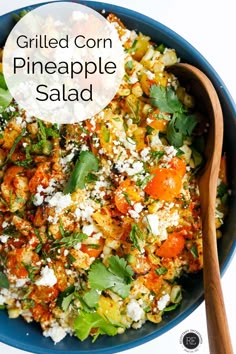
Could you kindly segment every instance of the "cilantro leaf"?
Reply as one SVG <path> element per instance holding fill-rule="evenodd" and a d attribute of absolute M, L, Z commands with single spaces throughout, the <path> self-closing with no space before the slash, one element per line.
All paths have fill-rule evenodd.
<path fill-rule="evenodd" d="M 71 302 L 74 295 L 75 288 L 74 285 L 71 285 L 62 292 L 59 295 L 57 301 L 57 305 L 61 307 L 63 311 L 66 311 L 68 308 Z"/>
<path fill-rule="evenodd" d="M 7 87 L 4 77 L 2 73 L 0 73 L 0 113 L 2 112 L 8 107 L 12 100 L 12 97 Z"/>
<path fill-rule="evenodd" d="M 88 293 L 87 291 L 83 297 L 83 299 L 88 307 L 91 308 L 95 308 L 97 307 L 100 296 L 99 292 L 97 290 L 93 289 L 91 289 Z"/>
<path fill-rule="evenodd" d="M 222 198 L 226 193 L 227 195 L 228 189 L 227 185 L 223 182 L 221 182 L 217 188 L 217 196 L 218 198 Z"/>
<path fill-rule="evenodd" d="M 123 298 L 126 298 L 129 294 L 131 284 L 133 279 L 132 278 L 133 272 L 131 268 L 124 259 L 117 256 L 112 256 L 108 259 L 109 265 L 108 269 L 102 262 L 98 261 L 93 263 L 90 269 L 88 276 L 89 282 L 92 289 L 103 290 L 110 289 Z"/>
<path fill-rule="evenodd" d="M 133 272 L 131 267 L 129 266 L 124 258 L 120 258 L 116 255 L 117 256 L 111 256 L 108 261 L 109 261 L 109 271 L 118 276 L 124 279 L 124 280 L 127 284 L 131 283 L 133 279 L 132 278 Z"/>
<path fill-rule="evenodd" d="M 64 190 L 64 194 L 67 194 L 75 191 L 78 189 L 83 189 L 85 188 L 85 184 L 86 178 L 91 171 L 97 172 L 99 167 L 98 159 L 97 158 L 92 152 L 88 151 L 82 151 L 80 154 L 79 158 L 76 163 L 68 182 Z"/>
<path fill-rule="evenodd" d="M 172 119 L 169 123 L 167 129 L 167 139 L 170 144 L 177 148 L 181 147 L 183 144 L 184 136 L 181 131 L 177 130 L 175 124 L 177 117 L 175 116 L 174 115 Z"/>
<path fill-rule="evenodd" d="M 191 136 L 192 133 L 197 123 L 197 119 L 195 115 L 191 115 L 181 114 L 176 113 L 173 116 L 167 127 L 167 139 L 170 144 L 177 148 L 181 147 L 186 136 Z"/>
<path fill-rule="evenodd" d="M 178 114 L 177 117 L 175 124 L 176 128 L 180 131 L 186 136 L 191 136 L 192 133 L 197 123 L 197 119 L 195 115 Z"/>
<path fill-rule="evenodd" d="M 178 98 L 174 90 L 170 87 L 165 88 L 165 87 L 158 85 L 152 85 L 150 90 L 151 104 L 159 108 L 160 110 L 161 111 L 169 113 L 173 113 L 178 112 L 182 113 L 186 111 L 183 104 L 181 102 Z"/>
<path fill-rule="evenodd" d="M 9 288 L 9 282 L 7 276 L 3 273 L 4 272 L 0 270 L 0 288 L 10 289 Z"/>
<path fill-rule="evenodd" d="M 75 333 L 80 340 L 83 341 L 88 337 L 92 329 L 97 329 L 97 333 L 95 337 L 95 341 L 99 334 L 106 334 L 110 336 L 113 336 L 117 334 L 117 327 L 106 321 L 105 321 L 103 317 L 97 313 L 89 313 L 82 311 L 81 310 L 79 314 L 76 318 L 74 324 Z"/>

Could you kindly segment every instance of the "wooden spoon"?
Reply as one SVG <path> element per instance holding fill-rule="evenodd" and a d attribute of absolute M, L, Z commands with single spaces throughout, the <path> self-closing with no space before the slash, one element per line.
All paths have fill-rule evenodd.
<path fill-rule="evenodd" d="M 192 65 L 179 63 L 170 68 L 170 71 L 174 73 L 180 81 L 185 87 L 189 86 L 192 94 L 196 97 L 197 102 L 202 104 L 209 119 L 210 126 L 207 139 L 206 154 L 206 165 L 199 178 L 199 182 L 201 209 L 203 240 L 203 268 L 204 282 L 205 300 L 207 323 L 210 351 L 211 354 L 233 354 L 233 350 L 230 337 L 223 297 L 221 285 L 216 239 L 215 216 L 216 194 L 219 169 L 222 151 L 223 131 L 223 117 L 220 103 L 216 92 L 211 82 L 205 74 Z"/>

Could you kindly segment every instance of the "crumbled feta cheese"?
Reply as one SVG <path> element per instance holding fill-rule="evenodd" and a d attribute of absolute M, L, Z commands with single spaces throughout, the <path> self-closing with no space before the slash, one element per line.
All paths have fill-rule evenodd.
<path fill-rule="evenodd" d="M 29 279 L 28 278 L 24 278 L 22 279 L 17 279 L 15 285 L 15 287 L 20 288 L 24 286 L 27 282 Z"/>
<path fill-rule="evenodd" d="M 146 159 L 150 157 L 149 156 L 150 149 L 151 148 L 147 147 L 143 149 L 140 154 L 143 160 L 146 161 L 148 160 Z"/>
<path fill-rule="evenodd" d="M 152 234 L 156 236 L 159 235 L 159 219 L 157 215 L 155 214 L 148 214 L 147 216 L 146 214 L 145 220 L 146 218 L 146 222 L 149 227 L 151 232 L 152 232 Z"/>
<path fill-rule="evenodd" d="M 156 135 L 152 135 L 151 143 L 151 147 L 153 148 L 157 148 L 161 146 L 163 146 L 162 142 L 159 137 L 159 133 L 154 134 Z"/>
<path fill-rule="evenodd" d="M 2 243 L 6 243 L 8 241 L 9 237 L 10 236 L 4 234 L 0 236 L 0 240 Z"/>
<path fill-rule="evenodd" d="M 149 80 L 153 80 L 155 78 L 155 74 L 148 70 L 144 73 L 146 73 L 147 77 Z"/>
<path fill-rule="evenodd" d="M 173 211 L 165 208 L 163 210 L 159 210 L 157 214 L 149 214 L 144 217 L 143 222 L 147 225 L 154 236 L 158 236 L 160 240 L 161 241 L 162 241 L 168 238 L 167 228 L 173 226 L 177 226 L 179 222 L 179 214 L 177 210 Z"/>
<path fill-rule="evenodd" d="M 68 162 L 69 162 L 73 159 L 74 155 L 74 152 L 71 152 L 71 153 L 62 158 L 60 158 L 60 163 L 62 166 L 66 166 Z"/>
<path fill-rule="evenodd" d="M 80 149 L 82 150 L 80 151 L 85 151 L 89 150 L 89 149 L 87 145 L 83 144 Z"/>
<path fill-rule="evenodd" d="M 144 315 L 144 311 L 137 301 L 134 299 L 133 298 L 127 306 L 127 314 L 132 320 L 136 322 L 140 320 Z"/>
<path fill-rule="evenodd" d="M 157 305 L 158 309 L 161 311 L 164 309 L 170 300 L 170 298 L 169 294 L 166 294 L 164 295 L 158 300 Z"/>
<path fill-rule="evenodd" d="M 78 242 L 74 247 L 74 249 L 79 250 L 80 250 L 81 246 L 81 242 Z"/>
<path fill-rule="evenodd" d="M 143 171 L 143 163 L 139 161 L 137 161 L 133 163 L 132 168 L 128 167 L 130 168 L 127 168 L 127 174 L 130 176 L 132 176 L 139 173 Z"/>
<path fill-rule="evenodd" d="M 164 150 L 166 154 L 166 155 L 163 156 L 163 160 L 168 162 L 172 160 L 171 159 L 175 156 L 176 156 L 177 150 L 172 146 L 166 146 L 165 145 Z"/>
<path fill-rule="evenodd" d="M 90 236 L 91 236 L 94 231 L 95 231 L 94 229 L 94 225 L 92 224 L 88 225 L 84 225 L 82 229 L 82 232 L 87 235 Z"/>
<path fill-rule="evenodd" d="M 36 206 L 40 206 L 44 201 L 44 196 L 39 193 L 36 193 L 34 196 L 33 200 L 33 204 Z"/>
<path fill-rule="evenodd" d="M 63 339 L 64 339 L 67 334 L 64 328 L 63 328 L 56 323 L 52 325 L 52 327 L 44 331 L 43 334 L 46 337 L 51 337 L 55 344 L 59 342 Z"/>
<path fill-rule="evenodd" d="M 41 269 L 40 276 L 40 278 L 34 283 L 37 285 L 47 286 L 51 287 L 55 285 L 57 283 L 57 279 L 54 273 L 53 269 L 52 269 L 47 266 L 45 266 L 45 267 Z"/>
<path fill-rule="evenodd" d="M 133 207 L 136 212 L 139 213 L 143 210 L 144 206 L 139 202 L 137 203 L 135 203 Z"/>
<path fill-rule="evenodd" d="M 2 224 L 2 228 L 5 228 L 9 226 L 9 223 L 7 221 L 3 221 Z"/>
<path fill-rule="evenodd" d="M 58 213 L 62 211 L 64 209 L 70 206 L 72 203 L 71 195 L 69 194 L 64 195 L 62 192 L 56 192 L 51 198 L 47 198 L 46 200 L 48 203 L 50 207 L 55 207 L 56 212 Z"/>
<path fill-rule="evenodd" d="M 132 84 L 136 84 L 134 83 L 138 82 L 138 78 L 136 76 L 132 76 L 129 78 L 129 82 Z"/>
<path fill-rule="evenodd" d="M 121 37 L 120 39 L 122 44 L 123 44 L 130 38 L 130 34 L 131 34 L 130 30 L 126 29 L 122 31 L 124 31 L 124 33 Z"/>

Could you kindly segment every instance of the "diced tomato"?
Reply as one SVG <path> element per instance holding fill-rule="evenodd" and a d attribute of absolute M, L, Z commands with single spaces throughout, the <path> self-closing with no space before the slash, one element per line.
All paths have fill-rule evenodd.
<path fill-rule="evenodd" d="M 157 130 L 161 132 L 165 132 L 167 128 L 168 122 L 169 122 L 168 119 L 158 119 L 154 116 L 160 114 L 160 111 L 161 110 L 157 109 L 148 116 L 149 121 L 148 124 L 148 125 Z M 166 115 L 168 115 L 167 113 Z"/>
<path fill-rule="evenodd" d="M 45 304 L 36 304 L 35 306 L 31 308 L 31 312 L 34 320 L 37 322 L 41 321 L 44 322 L 48 322 L 51 316 L 49 310 L 48 306 Z"/>
<path fill-rule="evenodd" d="M 81 247 L 81 251 L 89 255 L 89 257 L 93 257 L 96 258 L 102 253 L 104 244 L 104 240 L 103 238 L 99 238 L 101 239 L 97 240 L 96 245 L 94 244 L 88 245 L 90 244 L 82 244 Z"/>
<path fill-rule="evenodd" d="M 28 276 L 28 272 L 25 267 L 23 263 L 29 263 L 25 261 L 32 261 L 32 255 L 34 254 L 32 251 L 28 251 L 24 248 L 20 249 L 17 249 L 13 250 L 8 253 L 7 266 L 12 274 L 16 276 L 18 278 L 25 278 Z M 37 258 L 38 261 L 38 255 L 35 254 Z"/>
<path fill-rule="evenodd" d="M 156 253 L 159 257 L 170 258 L 178 256 L 180 254 L 184 247 L 185 241 L 185 239 L 182 233 L 183 232 L 174 232 L 170 234 L 169 234 L 168 238 L 164 241 L 160 247 L 156 251 Z"/>
<path fill-rule="evenodd" d="M 141 199 L 140 193 L 137 190 L 135 184 L 129 179 L 124 180 L 126 181 L 121 182 L 119 186 L 116 190 L 114 194 L 115 194 L 115 204 L 117 208 L 122 214 L 126 214 L 131 208 L 132 210 L 132 203 L 139 202 Z"/>
<path fill-rule="evenodd" d="M 182 178 L 185 175 L 186 171 L 186 164 L 184 160 L 178 157 L 175 157 L 171 159 L 170 164 L 171 168 L 175 170 L 176 170 L 176 171 Z"/>
<path fill-rule="evenodd" d="M 144 281 L 144 285 L 150 290 L 151 290 L 157 294 L 159 292 L 162 285 L 163 281 L 162 277 L 157 275 L 154 271 L 155 270 L 151 270 L 150 272 L 143 277 Z"/>
<path fill-rule="evenodd" d="M 17 278 L 22 279 L 20 278 L 25 278 L 28 276 L 28 272 L 25 267 L 21 262 L 18 262 L 17 257 L 16 255 L 11 255 L 9 256 L 8 257 L 7 266 L 10 270 L 12 274 L 16 276 Z M 18 249 L 14 251 L 18 252 L 16 251 L 21 251 L 21 249 Z"/>
<path fill-rule="evenodd" d="M 63 262 L 59 261 L 55 261 L 54 266 L 53 268 L 57 279 L 57 287 L 60 291 L 64 291 L 67 287 L 68 285 L 68 281 L 67 276 Z"/>
<path fill-rule="evenodd" d="M 179 194 L 181 189 L 182 183 L 182 178 L 177 172 L 177 171 L 171 168 L 167 169 L 168 168 L 157 168 L 151 172 L 154 176 L 145 187 L 144 191 L 153 198 L 168 201 L 173 201 Z"/>
<path fill-rule="evenodd" d="M 149 261 L 146 255 L 138 253 L 140 252 L 138 251 L 132 251 L 129 253 L 135 257 L 135 262 L 131 263 L 130 265 L 135 273 L 140 274 L 145 274 L 150 270 L 151 266 Z"/>
<path fill-rule="evenodd" d="M 34 290 L 30 293 L 29 298 L 33 299 L 36 303 L 42 303 L 40 302 L 48 303 L 54 300 L 58 297 L 59 292 L 56 283 L 53 287 L 45 286 L 35 286 Z"/>
<path fill-rule="evenodd" d="M 49 183 L 50 178 L 51 180 L 51 175 L 49 170 L 50 164 L 51 163 L 45 162 L 43 163 L 41 163 L 36 170 L 32 178 L 30 179 L 29 184 L 29 189 L 31 193 L 36 193 L 37 189 L 38 186 L 41 185 L 45 188 L 48 187 Z"/>

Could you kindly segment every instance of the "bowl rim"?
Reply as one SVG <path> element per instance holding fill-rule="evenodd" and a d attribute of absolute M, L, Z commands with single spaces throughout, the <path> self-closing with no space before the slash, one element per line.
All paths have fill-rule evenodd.
<path fill-rule="evenodd" d="M 135 18 L 138 22 L 147 23 L 153 27 L 157 27 L 159 31 L 163 31 L 168 37 L 173 38 L 183 47 L 187 49 L 185 51 L 194 53 L 197 62 L 201 64 L 199 66 L 203 71 L 207 73 L 217 91 L 222 90 L 227 99 L 227 103 L 236 118 L 236 106 L 230 93 L 223 81 L 213 67 L 201 53 L 183 37 L 173 30 L 160 22 L 136 11 L 122 6 L 97 1 L 83 0 L 56 0 L 54 1 L 39 3 L 21 7 L 4 14 L 0 16 L 0 21 L 5 17 L 10 16 L 23 10 L 32 10 L 36 8 L 50 3 L 61 2 L 75 2 L 92 8 L 99 12 L 103 11 L 116 13 L 121 11 L 123 15 L 128 15 Z M 178 315 L 163 327 L 156 330 L 152 333 L 124 344 L 119 344 L 102 349 L 70 351 L 71 353 L 80 354 L 87 354 L 91 353 L 100 354 L 121 352 L 146 343 L 160 336 L 174 327 L 190 315 L 204 300 L 204 294 L 202 294 L 195 303 Z M 39 354 L 53 354 L 57 353 L 64 354 L 68 354 L 68 351 L 64 350 L 57 350 L 55 345 L 55 349 L 43 348 L 39 348 L 37 345 L 25 343 L 5 335 L 0 332 L 0 341 L 6 344 L 19 349 L 32 352 Z M 222 263 L 220 271 L 222 277 L 236 254 L 236 240 L 234 240 L 231 246 L 226 258 Z"/>

